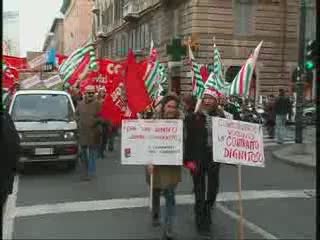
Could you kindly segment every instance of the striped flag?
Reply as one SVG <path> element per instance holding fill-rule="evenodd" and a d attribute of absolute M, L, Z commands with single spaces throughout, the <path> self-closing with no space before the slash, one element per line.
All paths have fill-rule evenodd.
<path fill-rule="evenodd" d="M 194 56 L 191 49 L 190 44 L 188 48 L 189 50 L 189 60 L 191 61 L 191 65 L 192 83 L 192 94 L 198 99 L 202 98 L 203 93 L 205 88 L 204 87 L 205 83 L 204 85 L 200 71 L 201 67 L 201 64 L 199 64 L 195 61 Z"/>
<path fill-rule="evenodd" d="M 224 67 L 222 63 L 221 56 L 219 51 L 215 43 L 214 46 L 214 61 L 213 72 L 215 76 L 216 80 L 217 89 L 216 90 L 223 94 L 225 92 L 225 88 L 231 83 L 229 83 L 225 81 L 224 72 Z"/>
<path fill-rule="evenodd" d="M 219 51 L 215 44 L 214 45 L 214 52 L 213 67 L 213 71 L 211 72 L 205 85 L 205 89 L 212 88 L 216 90 L 219 94 L 224 95 L 226 94 L 226 89 L 229 87 L 230 83 L 226 82 L 224 76 L 224 67 L 222 63 L 221 56 Z"/>
<path fill-rule="evenodd" d="M 21 89 L 29 89 L 41 83 L 40 76 L 37 74 L 29 78 L 22 81 L 21 82 Z"/>
<path fill-rule="evenodd" d="M 151 41 L 151 45 L 149 59 L 145 76 L 144 75 L 146 89 L 150 97 L 155 100 L 156 99 L 161 95 L 164 94 L 166 86 L 167 86 L 167 75 L 165 67 L 157 60 L 158 54 L 155 48 L 154 47 L 153 41 Z"/>
<path fill-rule="evenodd" d="M 60 74 L 62 77 L 63 82 L 66 82 L 71 77 L 73 73 L 82 61 L 87 53 L 91 54 L 90 55 L 90 61 L 89 65 L 90 69 L 93 69 L 97 67 L 97 61 L 95 55 L 95 50 L 92 44 L 88 44 L 83 47 L 76 50 L 59 66 L 58 70 Z"/>
<path fill-rule="evenodd" d="M 259 53 L 261 47 L 263 43 L 263 41 L 261 41 L 254 51 L 247 60 L 245 64 L 242 66 L 239 72 L 231 84 L 227 87 L 226 91 L 228 95 L 244 96 L 248 96 L 249 95 L 250 85 L 252 77 L 255 67 L 256 63 Z"/>
<path fill-rule="evenodd" d="M 57 75 L 55 75 L 45 80 L 43 80 L 43 85 L 44 83 L 45 87 L 49 89 L 50 88 L 62 82 L 60 77 L 57 73 Z"/>

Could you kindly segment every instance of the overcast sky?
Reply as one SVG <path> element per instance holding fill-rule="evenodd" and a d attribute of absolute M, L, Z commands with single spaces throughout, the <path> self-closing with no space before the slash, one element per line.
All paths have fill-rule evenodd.
<path fill-rule="evenodd" d="M 21 56 L 26 56 L 26 51 L 41 51 L 43 46 L 44 40 L 46 35 L 49 31 L 53 21 L 55 17 L 60 16 L 61 18 L 61 14 L 59 11 L 62 4 L 62 0 L 3 0 L 3 11 L 19 11 L 20 17 L 20 52 Z"/>

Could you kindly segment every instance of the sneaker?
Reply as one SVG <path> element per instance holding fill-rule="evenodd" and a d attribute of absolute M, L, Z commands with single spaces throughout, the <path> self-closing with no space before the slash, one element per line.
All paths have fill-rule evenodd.
<path fill-rule="evenodd" d="M 174 235 L 173 233 L 172 226 L 168 225 L 165 226 L 164 235 L 166 239 L 173 239 Z"/>
<path fill-rule="evenodd" d="M 152 225 L 153 227 L 157 227 L 160 226 L 160 222 L 159 217 L 158 215 L 154 215 L 152 218 Z"/>

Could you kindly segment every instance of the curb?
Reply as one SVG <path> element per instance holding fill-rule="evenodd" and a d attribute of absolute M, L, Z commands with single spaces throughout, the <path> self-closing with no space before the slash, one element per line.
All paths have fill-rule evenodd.
<path fill-rule="evenodd" d="M 287 163 L 290 165 L 301 167 L 308 169 L 314 169 L 316 168 L 316 164 L 315 166 L 306 164 L 304 163 L 299 162 L 295 162 L 286 158 L 281 157 L 280 158 L 276 152 L 278 150 L 276 150 L 272 152 L 272 157 L 277 160 Z"/>

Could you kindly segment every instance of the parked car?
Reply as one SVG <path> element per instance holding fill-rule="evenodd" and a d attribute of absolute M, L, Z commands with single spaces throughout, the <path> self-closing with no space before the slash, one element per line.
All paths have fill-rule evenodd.
<path fill-rule="evenodd" d="M 308 125 L 315 124 L 316 120 L 316 107 L 314 106 L 309 106 L 311 107 L 304 108 L 303 111 L 303 121 Z"/>
<path fill-rule="evenodd" d="M 19 162 L 19 168 L 22 169 L 26 163 L 50 162 L 65 163 L 69 169 L 73 169 L 76 165 L 78 158 L 78 149 L 77 124 L 75 118 L 75 109 L 70 95 L 63 91 L 41 90 L 23 90 L 15 92 L 9 109 L 9 113 L 12 117 L 21 140 L 21 145 L 22 153 Z"/>

